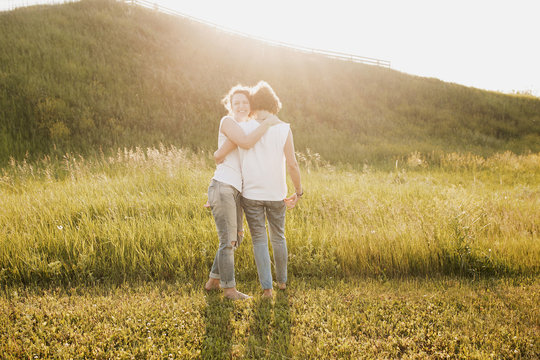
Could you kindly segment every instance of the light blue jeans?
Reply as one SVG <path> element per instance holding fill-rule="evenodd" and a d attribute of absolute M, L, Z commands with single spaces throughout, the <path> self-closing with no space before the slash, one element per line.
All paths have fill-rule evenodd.
<path fill-rule="evenodd" d="M 285 236 L 285 220 L 286 206 L 283 201 L 267 201 L 253 200 L 242 198 L 242 204 L 248 223 L 253 243 L 253 248 L 260 284 L 263 289 L 272 289 L 272 278 L 271 265 L 265 219 L 268 219 L 270 238 L 272 246 L 276 276 L 276 280 L 281 283 L 287 283 L 287 262 L 288 254 Z"/>
<path fill-rule="evenodd" d="M 236 286 L 234 270 L 234 251 L 240 244 L 242 240 L 243 218 L 243 213 L 240 200 L 241 196 L 239 191 L 231 185 L 212 179 L 211 183 L 208 189 L 208 199 L 216 225 L 219 241 L 219 247 L 215 256 L 209 278 L 220 279 L 220 286 L 223 288 L 231 288 Z M 231 245 L 236 240 L 236 246 Z"/>

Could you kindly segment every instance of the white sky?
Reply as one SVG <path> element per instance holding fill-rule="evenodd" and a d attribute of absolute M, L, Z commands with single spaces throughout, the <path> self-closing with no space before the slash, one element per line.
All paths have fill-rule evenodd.
<path fill-rule="evenodd" d="M 540 0 L 457 0 L 449 1 L 427 0 L 333 0 L 329 1 L 303 0 L 192 0 L 152 0 L 150 1 L 192 16 L 210 21 L 228 28 L 266 38 L 302 46 L 344 52 L 391 61 L 391 68 L 411 74 L 436 78 L 479 88 L 506 92 L 528 90 L 540 97 Z M 5 4 L 43 2 L 48 1 L 0 0 L 0 10 Z"/>

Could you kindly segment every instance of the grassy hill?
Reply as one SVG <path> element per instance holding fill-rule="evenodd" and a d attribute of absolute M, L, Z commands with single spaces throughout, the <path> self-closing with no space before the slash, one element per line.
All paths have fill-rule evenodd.
<path fill-rule="evenodd" d="M 409 75 L 389 69 L 335 60 L 312 54 L 306 54 L 229 34 L 201 24 L 112 1 L 87 1 L 54 6 L 37 6 L 0 13 L 0 156 L 0 165 L 11 157 L 19 158 L 71 151 L 89 154 L 125 146 L 149 146 L 161 143 L 197 149 L 213 149 L 216 144 L 218 120 L 225 113 L 219 101 L 231 86 L 240 83 L 250 85 L 263 78 L 275 88 L 284 105 L 280 117 L 292 124 L 298 149 L 319 152 L 325 160 L 356 165 L 364 163 L 387 163 L 416 151 L 435 162 L 443 152 L 470 152 L 484 156 L 507 150 L 519 153 L 540 151 L 540 98 L 506 95 Z"/>

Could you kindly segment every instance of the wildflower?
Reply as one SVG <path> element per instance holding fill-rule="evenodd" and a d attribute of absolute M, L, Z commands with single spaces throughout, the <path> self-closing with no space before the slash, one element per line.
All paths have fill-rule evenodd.
<path fill-rule="evenodd" d="M 59 230 L 63 230 L 63 226 L 61 225 L 57 225 L 57 227 Z"/>

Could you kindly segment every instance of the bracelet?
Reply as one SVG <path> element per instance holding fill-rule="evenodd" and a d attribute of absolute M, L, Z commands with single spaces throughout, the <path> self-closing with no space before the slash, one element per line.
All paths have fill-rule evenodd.
<path fill-rule="evenodd" d="M 297 197 L 300 198 L 304 195 L 304 191 L 302 189 L 302 192 L 300 194 L 296 193 Z"/>

